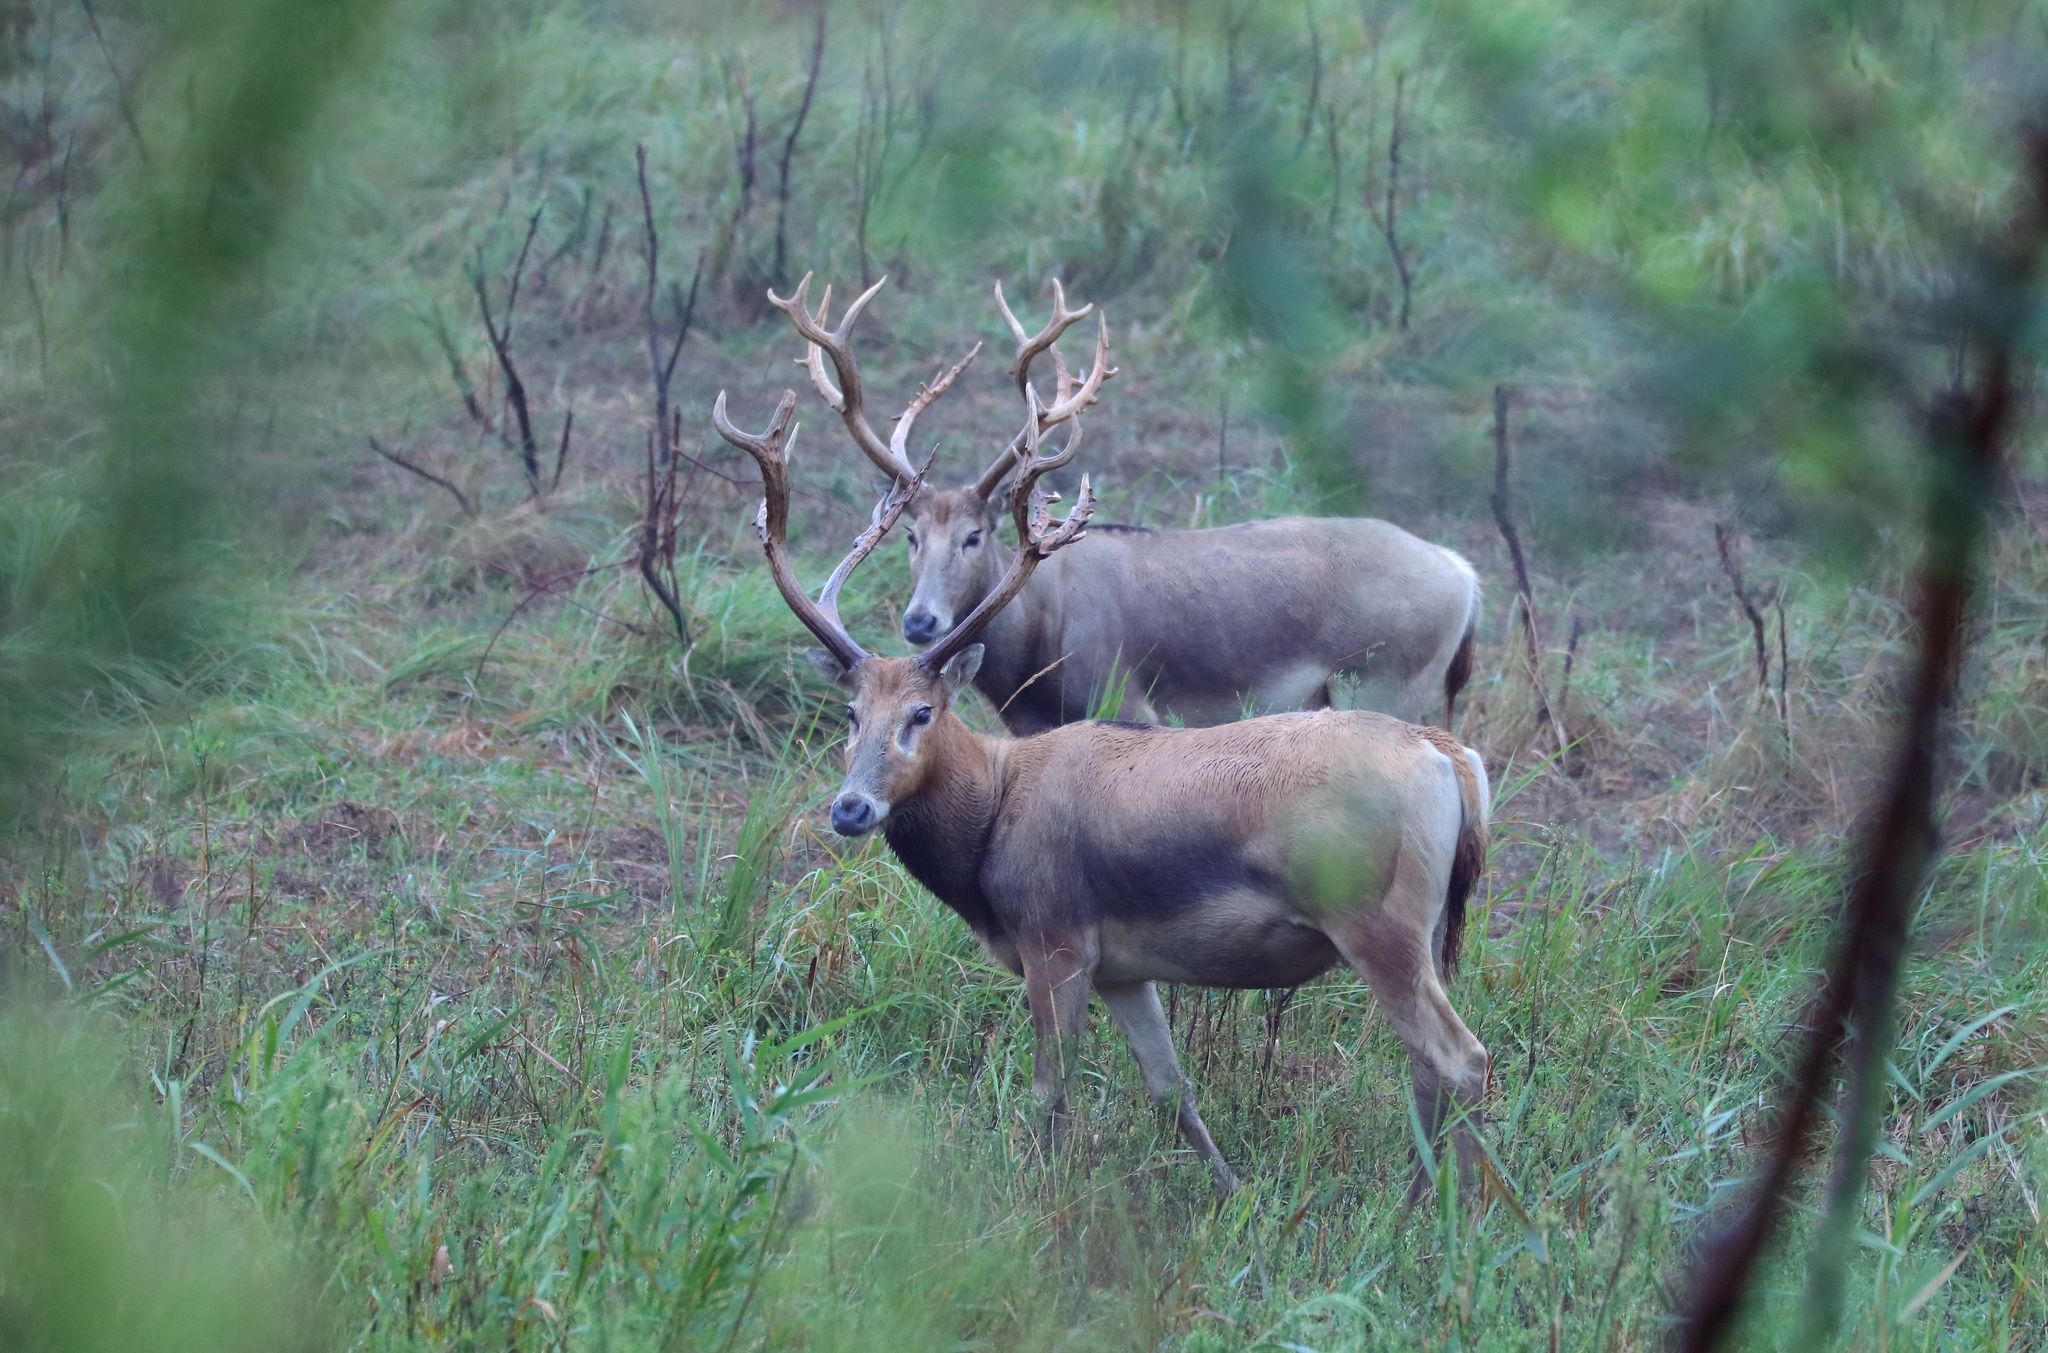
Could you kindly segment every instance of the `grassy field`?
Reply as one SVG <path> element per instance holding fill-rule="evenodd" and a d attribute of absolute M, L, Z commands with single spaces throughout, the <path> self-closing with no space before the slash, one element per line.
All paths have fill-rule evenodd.
<path fill-rule="evenodd" d="M 1772 387 L 1661 325 L 1674 298 L 1768 328 L 1808 254 L 1834 252 L 1842 313 L 1906 314 L 1943 276 L 1938 232 L 1762 140 L 1706 166 L 1685 211 L 1651 201 L 1676 176 L 1642 157 L 1713 109 L 1658 114 L 1682 21 L 1647 9 L 1517 10 L 1555 98 L 1636 110 L 1609 153 L 1641 196 L 1588 207 L 1564 173 L 1537 207 L 1515 196 L 1518 146 L 1559 144 L 1502 134 L 1501 33 L 1473 16 L 1392 6 L 1353 12 L 834 9 L 800 138 L 813 16 L 479 4 L 361 15 L 281 157 L 299 166 L 260 250 L 204 249 L 219 296 L 160 288 L 183 328 L 122 331 L 123 279 L 207 227 L 141 228 L 207 127 L 209 58 L 339 39 L 263 28 L 265 5 L 179 28 L 148 12 L 23 7 L 6 68 L 14 150 L 0 375 L 0 692 L 44 719 L 16 766 L 30 805 L 0 852 L 0 1344 L 25 1348 L 1575 1349 L 1660 1347 L 1691 1248 L 1752 1170 L 1821 963 L 1906 660 L 1916 467 L 1910 419 L 1839 402 L 1808 366 Z M 746 424 L 796 378 L 794 342 L 758 296 L 811 267 L 839 282 L 890 272 L 861 355 L 883 405 L 998 328 L 989 280 L 1043 308 L 1050 277 L 1110 310 L 1120 363 L 1083 453 L 1113 520 L 1179 526 L 1358 504 L 1467 553 L 1489 588 L 1480 664 L 1457 727 L 1492 772 L 1496 847 L 1452 999 L 1495 1060 L 1485 1135 L 1507 1188 L 1401 1206 L 1417 1153 L 1400 1046 L 1363 987 L 1335 974 L 1294 992 L 1172 991 L 1168 1005 L 1207 1120 L 1247 1187 L 1219 1206 L 1098 1010 L 1069 1152 L 1037 1153 L 1022 991 L 877 842 L 845 843 L 823 825 L 838 723 L 749 536 L 755 486 L 708 430 L 709 396 L 728 387 Z M 2048 560 L 2030 435 L 1985 575 L 1945 771 L 1947 838 L 1915 929 L 1880 1148 L 1853 1258 L 1843 1348 L 2048 1349 L 2048 799 Z M 108 491 L 65 447 L 140 458 L 163 430 L 201 480 L 148 547 L 201 582 L 160 653 L 66 664 L 58 612 Z M 651 409 L 635 145 L 646 147 L 666 285 L 703 273 L 674 388 L 685 457 L 677 578 L 693 645 L 685 650 L 633 570 Z M 1514 505 L 1533 555 L 1550 694 L 1574 747 L 1545 757 L 1490 509 L 1493 383 L 1513 383 Z M 1907 7 L 1854 51 L 1911 114 L 1983 69 L 1985 20 Z M 798 518 L 813 576 L 866 519 L 869 470 L 807 403 Z M 574 412 L 560 483 L 529 493 L 471 270 L 501 310 L 534 219 L 513 345 L 547 457 Z M 1928 193 L 1992 219 L 2012 188 L 1972 121 L 1993 79 L 1915 147 Z M 975 474 L 1017 413 L 989 357 L 924 422 L 948 481 Z M 1773 1255 L 1745 1334 L 1756 1347 L 1802 1346 L 1805 1212 Z M 849 589 L 854 633 L 891 651 L 906 582 L 886 549 Z M 1721 523 L 1765 606 L 1767 679 L 1715 548 Z M 458 495 L 374 456 L 369 437 L 454 483 Z M 1676 370 L 1726 397 L 1704 414 L 1670 387 Z M 1388 165 L 1396 108 L 1404 108 L 1408 185 Z"/>

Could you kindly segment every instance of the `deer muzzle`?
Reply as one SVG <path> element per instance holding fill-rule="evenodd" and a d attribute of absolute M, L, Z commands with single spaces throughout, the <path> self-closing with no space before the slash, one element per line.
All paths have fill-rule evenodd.
<path fill-rule="evenodd" d="M 844 789 L 830 807 L 830 819 L 834 831 L 843 836 L 859 837 L 873 830 L 887 814 L 887 805 L 878 802 L 873 796 L 851 789 Z"/>
<path fill-rule="evenodd" d="M 928 645 L 938 638 L 944 627 L 941 618 L 930 609 L 921 605 L 914 605 L 906 612 L 902 626 L 902 635 L 907 642 L 917 645 Z"/>

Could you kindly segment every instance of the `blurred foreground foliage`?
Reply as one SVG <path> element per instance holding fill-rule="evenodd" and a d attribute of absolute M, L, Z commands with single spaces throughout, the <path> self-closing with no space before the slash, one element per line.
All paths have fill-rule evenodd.
<path fill-rule="evenodd" d="M 10 1019 L 0 1043 L 0 1332 L 25 1347 L 1406 1347 L 1654 1344 L 1690 1234 L 1740 1183 L 1836 890 L 1836 838 L 1885 733 L 1921 490 L 1920 412 L 1971 365 L 1972 308 L 2036 304 L 1970 290 L 1975 255 L 2014 213 L 2013 129 L 2035 113 L 2047 43 L 2039 4 L 1572 3 L 831 4 L 811 97 L 816 9 L 476 0 L 417 6 L 0 2 L 0 131 L 11 182 L 0 216 L 0 807 Z M 1500 1068 L 1493 1138 L 1526 1206 L 1397 1212 L 1408 1148 L 1395 1043 L 1359 988 L 1176 995 L 1176 1027 L 1247 1193 L 1212 1211 L 1112 1038 L 1094 1049 L 1091 1140 L 1071 1161 L 1038 1162 L 1020 1128 L 1029 1067 L 1014 990 L 884 857 L 835 853 L 803 824 L 829 773 L 785 614 L 741 532 L 753 490 L 699 433 L 715 389 L 753 407 L 791 378 L 789 338 L 761 297 L 812 269 L 844 287 L 890 274 L 862 358 L 898 388 L 997 326 L 986 286 L 1039 305 L 1051 278 L 1111 309 L 1123 369 L 1089 435 L 1116 510 L 1146 524 L 1365 509 L 1483 548 L 1491 387 L 1508 382 L 1543 599 L 1592 619 L 1573 675 L 1574 778 L 1526 763 L 1534 712 L 1506 656 L 1487 656 L 1462 733 L 1489 752 L 1504 794 L 1491 926 L 1456 994 Z M 2043 999 L 2048 559 L 2029 522 L 1999 546 L 1957 734 L 1972 823 L 1930 894 L 1843 1345 L 2041 1348 Z M 680 654 L 629 575 L 649 409 L 635 146 L 646 146 L 666 282 L 704 284 L 676 387 L 691 471 L 678 570 L 696 648 Z M 1711 517 L 1753 532 L 1775 589 L 1780 699 L 1761 689 L 1716 571 L 1681 566 Z M 524 477 L 478 289 L 499 309 L 541 428 L 576 427 L 567 475 L 545 494 Z M 865 518 L 866 470 L 815 431 L 801 463 L 810 529 L 832 542 Z M 928 419 L 947 478 L 979 465 L 1003 378 L 984 367 Z M 876 564 L 846 609 L 886 633 L 895 581 Z M 463 490 L 384 475 L 376 435 Z M 1752 1337 L 1789 1341 L 1797 1303 L 1772 1292 Z M 1543 819 L 1576 801 L 1586 840 Z"/>

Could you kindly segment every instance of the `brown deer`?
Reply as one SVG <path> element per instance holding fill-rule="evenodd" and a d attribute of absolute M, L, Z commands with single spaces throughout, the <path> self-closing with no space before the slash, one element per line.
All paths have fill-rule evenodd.
<path fill-rule="evenodd" d="M 1193 727 L 1234 721 L 1246 713 L 1329 706 L 1333 676 L 1355 680 L 1357 705 L 1420 720 L 1442 699 L 1447 728 L 1456 696 L 1469 677 L 1481 596 L 1475 572 L 1463 558 L 1380 519 L 1288 517 L 1201 530 L 1151 530 L 1099 525 L 1037 573 L 1012 605 L 988 621 L 976 684 L 1015 734 L 1033 733 L 1081 718 L 1121 691 L 1123 712 L 1152 723 L 1170 715 Z M 917 484 L 908 505 L 912 596 L 902 619 L 903 638 L 928 645 L 986 598 L 1006 575 L 1010 553 L 997 542 L 1002 485 L 1027 439 L 1021 430 L 971 486 L 946 491 L 925 487 L 910 464 L 908 440 L 915 419 L 977 357 L 981 344 L 919 394 L 884 442 L 863 411 L 863 382 L 849 342 L 854 325 L 886 277 L 858 297 L 829 331 L 830 288 L 812 313 L 806 275 L 790 299 L 768 294 L 807 342 L 805 362 L 817 391 L 842 419 L 859 449 L 900 488 Z M 1053 317 L 1037 335 L 1028 335 L 995 285 L 996 302 L 1018 345 L 1012 373 L 1021 395 L 1031 389 L 1031 365 L 1049 352 L 1055 367 L 1055 397 L 1037 406 L 1037 434 L 1093 403 L 1109 376 L 1107 323 L 1099 313 L 1094 363 L 1084 378 L 1071 376 L 1054 345 L 1093 305 L 1070 310 L 1056 281 Z"/>
<path fill-rule="evenodd" d="M 1039 453 L 1047 412 L 1027 385 L 1023 456 L 1008 502 L 1020 542 L 1001 579 L 918 658 L 869 655 L 839 620 L 837 596 L 852 571 L 919 496 L 919 474 L 893 487 L 814 603 L 798 580 L 786 548 L 790 490 L 785 445 L 797 396 L 786 391 L 764 433 L 748 434 L 729 422 L 722 392 L 712 414 L 719 434 L 759 462 L 766 494 L 756 522 L 774 580 L 789 606 L 823 646 L 811 658 L 850 692 L 847 775 L 829 810 L 835 832 L 854 838 L 879 828 L 904 867 L 968 923 L 992 958 L 1023 977 L 1037 1043 L 1032 1084 L 1056 1140 L 1092 988 L 1127 1037 L 1154 1103 L 1175 1103 L 1179 1130 L 1224 1193 L 1237 1186 L 1182 1077 L 1155 982 L 1235 988 L 1291 988 L 1344 961 L 1370 986 L 1409 1051 L 1419 1110 L 1431 1135 L 1479 1102 L 1488 1084 L 1488 1054 L 1452 1009 L 1444 989 L 1458 952 L 1468 895 L 1484 866 L 1488 794 L 1482 762 L 1445 733 L 1367 711 L 1287 713 L 1194 730 L 1124 722 L 1078 722 L 1018 740 L 971 731 L 952 707 L 985 658 L 981 637 L 1047 559 L 1076 546 L 1095 504 L 1086 478 L 1066 519 L 1051 519 L 1037 482 L 1075 455 L 1078 404 L 1055 407 L 1073 427 L 1057 454 Z M 1477 1145 L 1462 1120 L 1454 1132 L 1461 1162 L 1469 1171 Z"/>

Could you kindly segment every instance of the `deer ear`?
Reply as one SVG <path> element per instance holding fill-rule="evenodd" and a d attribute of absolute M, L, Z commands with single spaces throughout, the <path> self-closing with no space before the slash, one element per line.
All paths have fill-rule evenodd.
<path fill-rule="evenodd" d="M 838 657 L 825 649 L 812 647 L 804 650 L 804 657 L 819 674 L 835 684 L 848 688 L 852 686 L 853 669 L 842 663 Z"/>
<path fill-rule="evenodd" d="M 984 645 L 977 643 L 965 648 L 948 660 L 940 674 L 948 690 L 949 698 L 957 697 L 961 691 L 972 682 L 980 667 L 984 654 Z"/>

